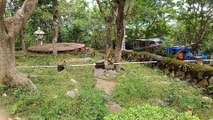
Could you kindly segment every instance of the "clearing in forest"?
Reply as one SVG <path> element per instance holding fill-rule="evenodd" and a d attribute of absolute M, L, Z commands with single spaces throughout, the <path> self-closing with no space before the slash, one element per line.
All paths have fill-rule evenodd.
<path fill-rule="evenodd" d="M 133 65 L 123 65 L 124 70 L 117 73 L 116 77 L 112 79 L 110 78 L 116 85 L 112 84 L 113 89 L 106 90 L 110 94 L 107 94 L 100 89 L 95 89 L 96 84 L 101 82 L 94 77 L 94 70 L 93 66 L 81 67 L 69 67 L 65 72 L 57 72 L 57 68 L 45 68 L 33 69 L 31 68 L 17 69 L 21 72 L 27 74 L 30 79 L 36 84 L 37 88 L 36 92 L 28 92 L 25 90 L 17 88 L 15 89 L 9 89 L 4 86 L 0 86 L 0 95 L 7 94 L 5 97 L 0 97 L 0 106 L 4 106 L 9 115 L 14 118 L 17 117 L 25 119 L 102 119 L 110 113 L 107 103 L 108 102 L 112 101 L 119 104 L 122 108 L 126 108 L 148 104 L 155 106 L 170 108 L 180 112 L 186 112 L 189 108 L 193 108 L 193 114 L 198 116 L 201 119 L 209 119 L 213 118 L 212 114 L 213 112 L 212 100 L 209 100 L 202 96 L 200 89 L 190 86 L 185 82 L 169 77 L 159 70 L 146 67 L 146 66 L 137 64 Z M 63 60 L 67 60 L 79 57 L 83 58 L 86 56 L 80 56 L 60 55 L 56 56 L 38 55 L 40 56 L 22 57 L 18 57 L 16 65 L 56 65 L 63 62 Z M 77 88 L 78 91 L 74 97 L 68 97 L 66 93 Z M 94 63 L 98 60 L 93 58 L 91 61 L 85 63 Z M 71 64 L 81 64 L 78 62 L 74 62 Z M 106 89 L 101 84 L 100 88 Z M 108 82 L 104 81 L 107 86 Z M 83 65 L 85 62 L 82 62 Z"/>

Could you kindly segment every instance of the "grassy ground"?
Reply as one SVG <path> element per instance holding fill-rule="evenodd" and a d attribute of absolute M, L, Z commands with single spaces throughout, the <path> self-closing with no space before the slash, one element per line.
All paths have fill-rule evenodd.
<path fill-rule="evenodd" d="M 42 120 L 48 119 L 53 120 L 60 119 L 64 120 L 71 119 L 101 119 L 109 114 L 106 104 L 107 99 L 110 99 L 120 104 L 123 108 L 127 108 L 145 104 L 149 104 L 171 108 L 181 112 L 187 111 L 189 107 L 193 107 L 193 112 L 198 115 L 202 119 L 208 119 L 213 118 L 213 109 L 211 101 L 203 99 L 199 89 L 190 87 L 184 82 L 175 80 L 165 75 L 160 70 L 154 69 L 139 65 L 124 65 L 125 70 L 120 72 L 116 78 L 114 78 L 118 83 L 118 85 L 114 91 L 112 96 L 108 96 L 101 91 L 94 88 L 96 81 L 93 75 L 93 67 L 76 67 L 70 68 L 65 72 L 57 72 L 56 68 L 35 69 L 19 69 L 19 71 L 28 75 L 36 85 L 38 89 L 34 92 L 28 92 L 22 89 L 17 88 L 15 89 L 9 89 L 4 86 L 0 86 L 0 95 L 6 93 L 8 97 L 0 97 L 0 106 L 5 106 L 8 113 L 12 116 L 17 116 L 25 119 Z M 56 57 L 52 56 L 46 56 L 42 55 L 35 57 L 21 57 L 17 58 L 17 65 L 55 65 L 61 63 L 65 60 L 69 60 L 75 57 L 74 56 L 66 55 L 60 55 Z M 77 88 L 79 92 L 75 98 L 69 98 L 66 96 L 66 92 Z M 78 83 L 76 84 L 72 83 L 70 79 L 75 79 Z M 94 60 L 90 63 L 93 63 L 97 60 Z M 78 64 L 77 62 L 72 64 Z"/>

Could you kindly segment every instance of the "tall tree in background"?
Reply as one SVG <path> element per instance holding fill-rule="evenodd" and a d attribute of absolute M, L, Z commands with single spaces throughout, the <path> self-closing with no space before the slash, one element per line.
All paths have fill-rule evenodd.
<path fill-rule="evenodd" d="M 114 5 L 112 1 L 104 1 L 100 2 L 100 0 L 96 0 L 100 11 L 104 20 L 104 21 L 106 25 L 106 54 L 107 54 L 111 51 L 113 46 L 112 43 L 112 26 L 115 18 L 115 14 L 117 7 L 116 9 L 115 3 Z"/>
<path fill-rule="evenodd" d="M 57 55 L 57 51 L 56 44 L 58 40 L 59 32 L 59 20 L 57 8 L 57 4 L 58 4 L 57 0 L 53 0 L 52 2 L 53 14 L 53 23 L 54 31 L 52 43 L 53 55 Z"/>
<path fill-rule="evenodd" d="M 125 39 L 126 32 L 126 28 L 128 24 L 128 22 L 132 15 L 132 11 L 134 6 L 135 6 L 136 0 L 127 0 L 129 1 L 125 1 L 127 2 L 124 9 L 124 16 L 125 14 L 124 21 L 124 35 L 122 43 L 122 50 L 125 50 L 126 49 L 125 45 L 125 41 L 126 37 Z"/>
<path fill-rule="evenodd" d="M 117 63 L 121 62 L 122 48 L 122 43 L 124 36 L 124 13 L 125 1 L 127 0 L 115 0 L 118 10 L 117 12 L 116 23 L 116 41 L 115 56 L 115 62 Z M 116 70 L 119 71 L 120 69 L 120 65 L 116 65 Z"/>
<path fill-rule="evenodd" d="M 206 38 L 211 34 L 213 23 L 213 1 L 211 0 L 184 0 L 182 4 L 187 6 L 183 7 L 180 7 L 180 15 L 179 22 L 181 22 L 183 26 L 184 25 L 186 29 L 185 29 L 184 33 L 187 33 L 186 38 L 182 38 L 185 39 L 187 39 L 188 43 L 194 43 L 189 45 L 189 46 L 193 46 L 196 52 L 197 52 L 199 47 L 200 47 L 200 43 L 204 41 L 205 40 L 212 39 L 210 38 Z"/>
<path fill-rule="evenodd" d="M 20 86 L 25 87 L 32 90 L 37 88 L 36 87 L 36 86 L 24 75 L 20 73 L 16 70 L 15 63 L 15 43 L 14 45 L 16 35 L 18 35 L 23 26 L 28 20 L 32 13 L 35 9 L 38 2 L 38 0 L 25 0 L 25 1 L 22 6 L 17 12 L 15 15 L 9 18 L 5 19 L 5 12 L 6 4 L 6 0 L 0 0 L 0 48 L 0 84 L 5 84 L 13 86 Z"/>

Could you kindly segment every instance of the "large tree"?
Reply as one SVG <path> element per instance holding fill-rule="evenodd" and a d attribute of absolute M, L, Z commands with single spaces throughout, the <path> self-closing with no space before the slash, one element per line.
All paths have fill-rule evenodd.
<path fill-rule="evenodd" d="M 24 75 L 20 73 L 16 70 L 15 63 L 15 46 L 14 41 L 15 43 L 15 38 L 19 33 L 23 26 L 28 20 L 32 13 L 35 9 L 38 2 L 38 0 L 25 0 L 25 1 L 20 9 L 11 17 L 6 19 L 5 16 L 6 0 L 0 0 L 0 83 L 2 84 L 6 84 L 12 86 L 19 86 L 27 88 L 31 90 L 36 89 L 36 86 Z"/>
<path fill-rule="evenodd" d="M 182 29 L 180 32 L 181 34 L 179 38 L 185 40 L 189 45 L 186 47 L 193 46 L 195 50 L 195 53 L 197 53 L 199 46 L 200 48 L 201 43 L 207 41 L 211 39 L 212 28 L 213 24 L 213 1 L 211 0 L 183 0 L 181 5 L 178 10 L 180 15 L 179 16 L 178 20 L 179 24 L 179 29 L 183 28 Z"/>
<path fill-rule="evenodd" d="M 116 34 L 117 32 L 116 37 L 116 41 L 115 56 L 115 62 L 117 63 L 121 62 L 122 48 L 122 43 L 124 35 L 124 17 L 125 19 L 124 12 L 125 4 L 126 0 L 115 0 L 118 10 L 117 12 L 116 23 L 116 32 L 117 30 Z M 120 69 L 120 65 L 116 65 L 116 70 L 119 71 Z"/>
<path fill-rule="evenodd" d="M 109 0 L 108 1 L 104 0 L 100 1 L 101 0 L 96 0 L 100 11 L 104 20 L 104 21 L 106 25 L 106 55 L 111 51 L 113 46 L 112 43 L 113 43 L 112 40 L 112 27 L 115 19 L 115 15 L 116 9 L 117 9 L 115 4 L 113 4 L 113 2 Z"/>
<path fill-rule="evenodd" d="M 58 1 L 57 0 L 53 0 L 52 2 L 53 14 L 53 22 L 54 30 L 54 34 L 52 42 L 53 55 L 57 55 L 57 51 L 56 44 L 58 40 L 59 32 L 59 23 L 58 14 L 57 7 Z"/>

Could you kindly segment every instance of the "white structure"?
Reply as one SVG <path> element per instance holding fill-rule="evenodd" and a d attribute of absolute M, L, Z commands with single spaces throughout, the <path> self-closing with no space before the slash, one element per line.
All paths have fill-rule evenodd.
<path fill-rule="evenodd" d="M 37 44 L 43 45 L 43 40 L 45 33 L 46 32 L 43 32 L 40 28 L 39 26 L 37 29 L 38 30 L 34 32 L 35 37 L 36 35 Z"/>
<path fill-rule="evenodd" d="M 124 35 L 122 43 L 122 47 L 121 50 L 124 51 L 126 50 L 125 43 L 127 37 L 126 32 L 129 27 L 127 25 L 126 28 L 124 30 Z"/>

